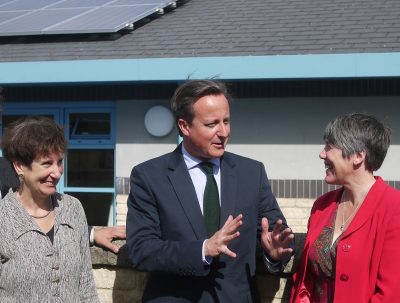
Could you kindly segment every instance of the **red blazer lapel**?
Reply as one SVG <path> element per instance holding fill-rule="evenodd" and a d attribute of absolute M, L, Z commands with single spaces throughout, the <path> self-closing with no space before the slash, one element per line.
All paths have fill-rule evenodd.
<path fill-rule="evenodd" d="M 368 193 L 363 203 L 352 221 L 348 227 L 343 234 L 341 238 L 344 238 L 351 234 L 360 228 L 371 218 L 379 204 L 379 200 L 381 200 L 385 191 L 388 187 L 380 177 L 376 177 L 376 181 Z"/>

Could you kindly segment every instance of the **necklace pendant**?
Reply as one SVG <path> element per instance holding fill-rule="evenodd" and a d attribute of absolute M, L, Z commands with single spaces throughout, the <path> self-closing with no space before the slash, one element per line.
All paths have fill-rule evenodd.
<path fill-rule="evenodd" d="M 343 231 L 344 229 L 344 225 L 342 225 L 344 224 L 340 225 L 340 230 Z"/>

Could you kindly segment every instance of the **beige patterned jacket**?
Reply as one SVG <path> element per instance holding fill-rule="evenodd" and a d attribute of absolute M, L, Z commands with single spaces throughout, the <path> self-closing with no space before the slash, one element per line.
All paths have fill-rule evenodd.
<path fill-rule="evenodd" d="M 60 302 L 67 303 L 90 302 L 99 302 L 93 278 L 89 247 L 87 221 L 81 203 L 75 198 L 67 195 L 56 194 L 52 196 L 55 209 L 54 243 L 44 234 L 23 207 L 11 190 L 0 202 L 0 303 L 34 302 L 47 303 Z"/>

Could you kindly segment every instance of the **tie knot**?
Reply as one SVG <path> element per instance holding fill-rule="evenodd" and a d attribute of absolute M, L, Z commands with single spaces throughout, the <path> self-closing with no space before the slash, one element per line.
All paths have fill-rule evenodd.
<path fill-rule="evenodd" d="M 207 175 L 213 175 L 213 164 L 209 162 L 201 162 L 199 165 L 202 171 Z"/>

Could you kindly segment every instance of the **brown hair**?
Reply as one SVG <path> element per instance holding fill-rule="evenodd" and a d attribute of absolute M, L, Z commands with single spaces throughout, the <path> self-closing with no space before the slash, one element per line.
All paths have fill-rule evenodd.
<path fill-rule="evenodd" d="M 25 165 L 30 167 L 34 159 L 41 156 L 46 156 L 54 152 L 62 154 L 67 150 L 67 143 L 65 137 L 63 128 L 57 124 L 52 119 L 42 116 L 29 116 L 15 121 L 6 127 L 2 139 L 3 156 L 10 161 L 19 161 Z"/>
<path fill-rule="evenodd" d="M 180 130 L 178 126 L 178 119 L 184 119 L 190 126 L 194 118 L 193 104 L 199 99 L 205 96 L 214 95 L 224 95 L 230 103 L 230 97 L 226 85 L 220 82 L 213 80 L 189 80 L 177 88 L 170 102 L 171 108 L 174 114 L 175 119 L 178 131 L 180 135 L 182 135 Z"/>

